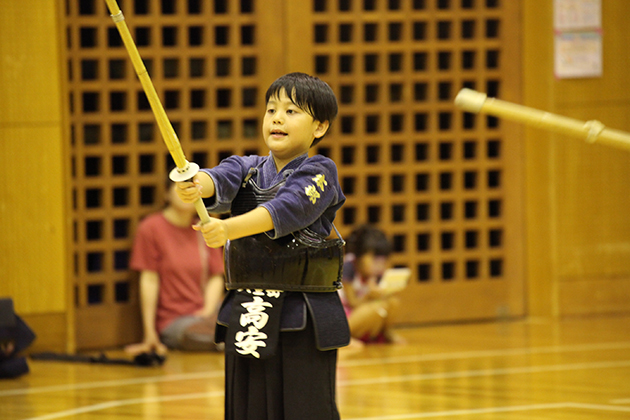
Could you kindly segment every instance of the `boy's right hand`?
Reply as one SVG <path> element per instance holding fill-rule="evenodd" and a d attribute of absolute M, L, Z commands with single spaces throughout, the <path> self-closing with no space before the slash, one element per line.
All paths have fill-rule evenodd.
<path fill-rule="evenodd" d="M 197 201 L 201 197 L 201 193 L 202 187 L 200 183 L 197 179 L 193 178 L 192 182 L 188 181 L 184 182 L 176 182 L 177 186 L 176 190 L 177 194 L 182 201 L 186 203 L 193 203 Z"/>

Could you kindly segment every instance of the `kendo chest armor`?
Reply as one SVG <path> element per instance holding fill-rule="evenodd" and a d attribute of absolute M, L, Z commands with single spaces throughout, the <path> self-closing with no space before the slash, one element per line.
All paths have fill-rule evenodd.
<path fill-rule="evenodd" d="M 309 292 L 332 292 L 341 288 L 341 282 L 343 259 L 343 247 L 345 243 L 342 239 L 327 239 L 308 229 L 303 229 L 277 239 L 271 239 L 264 233 L 228 241 L 225 246 L 226 287 L 230 290 L 237 289 L 261 289 Z M 283 181 L 267 189 L 259 188 L 252 177 L 256 170 L 252 169 L 232 203 L 231 211 L 233 216 L 243 214 L 274 198 L 280 187 L 284 185 Z"/>

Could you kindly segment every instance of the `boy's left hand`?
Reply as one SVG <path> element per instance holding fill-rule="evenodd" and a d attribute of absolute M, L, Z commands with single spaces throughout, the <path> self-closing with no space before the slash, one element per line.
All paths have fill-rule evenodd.
<path fill-rule="evenodd" d="M 181 201 L 185 203 L 193 203 L 202 197 L 202 187 L 200 182 L 198 179 L 194 179 L 193 182 L 188 181 L 182 182 L 177 182 L 176 192 Z"/>
<path fill-rule="evenodd" d="M 202 224 L 198 224 L 193 226 L 194 229 L 202 232 L 205 241 L 208 246 L 212 248 L 219 248 L 225 245 L 228 239 L 227 227 L 224 220 L 214 218 L 210 218 L 210 221 Z"/>

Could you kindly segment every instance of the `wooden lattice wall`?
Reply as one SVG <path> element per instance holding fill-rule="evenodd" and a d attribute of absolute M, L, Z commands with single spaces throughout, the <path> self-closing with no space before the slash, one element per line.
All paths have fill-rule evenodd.
<path fill-rule="evenodd" d="M 275 0 L 268 2 L 260 0 L 124 0 L 119 4 L 188 159 L 202 166 L 212 166 L 231 154 L 267 153 L 259 135 L 265 92 L 271 79 L 289 71 L 305 71 L 319 76 L 334 88 L 340 103 L 340 116 L 317 151 L 336 160 L 347 201 L 336 222 L 343 235 L 362 222 L 378 225 L 392 238 L 395 250 L 391 264 L 411 267 L 414 275 L 398 321 L 402 323 L 466 320 L 523 314 L 521 163 L 520 133 L 495 119 L 464 114 L 454 109 L 452 100 L 460 87 L 469 87 L 511 100 L 518 100 L 520 85 L 518 0 Z M 68 0 L 66 8 L 74 206 L 77 343 L 79 348 L 116 345 L 140 338 L 137 282 L 128 267 L 133 235 L 140 219 L 161 207 L 166 173 L 173 164 L 160 137 L 150 109 L 105 4 L 98 0 Z"/>

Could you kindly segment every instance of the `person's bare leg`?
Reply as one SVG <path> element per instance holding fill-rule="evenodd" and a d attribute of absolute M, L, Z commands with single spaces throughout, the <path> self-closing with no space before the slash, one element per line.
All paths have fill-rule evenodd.
<path fill-rule="evenodd" d="M 398 296 L 390 296 L 386 301 L 386 306 L 388 314 L 384 321 L 383 333 L 388 342 L 392 343 L 401 344 L 405 343 L 406 341 L 403 337 L 396 333 L 392 329 L 392 322 L 393 316 L 400 306 L 400 300 Z"/>
<path fill-rule="evenodd" d="M 359 338 L 363 337 L 367 334 L 371 337 L 375 337 L 382 331 L 385 326 L 385 319 L 387 318 L 382 315 L 387 313 L 387 309 L 383 307 L 386 305 L 386 301 L 374 301 L 362 305 L 354 309 L 348 319 L 350 330 L 352 337 Z"/>

